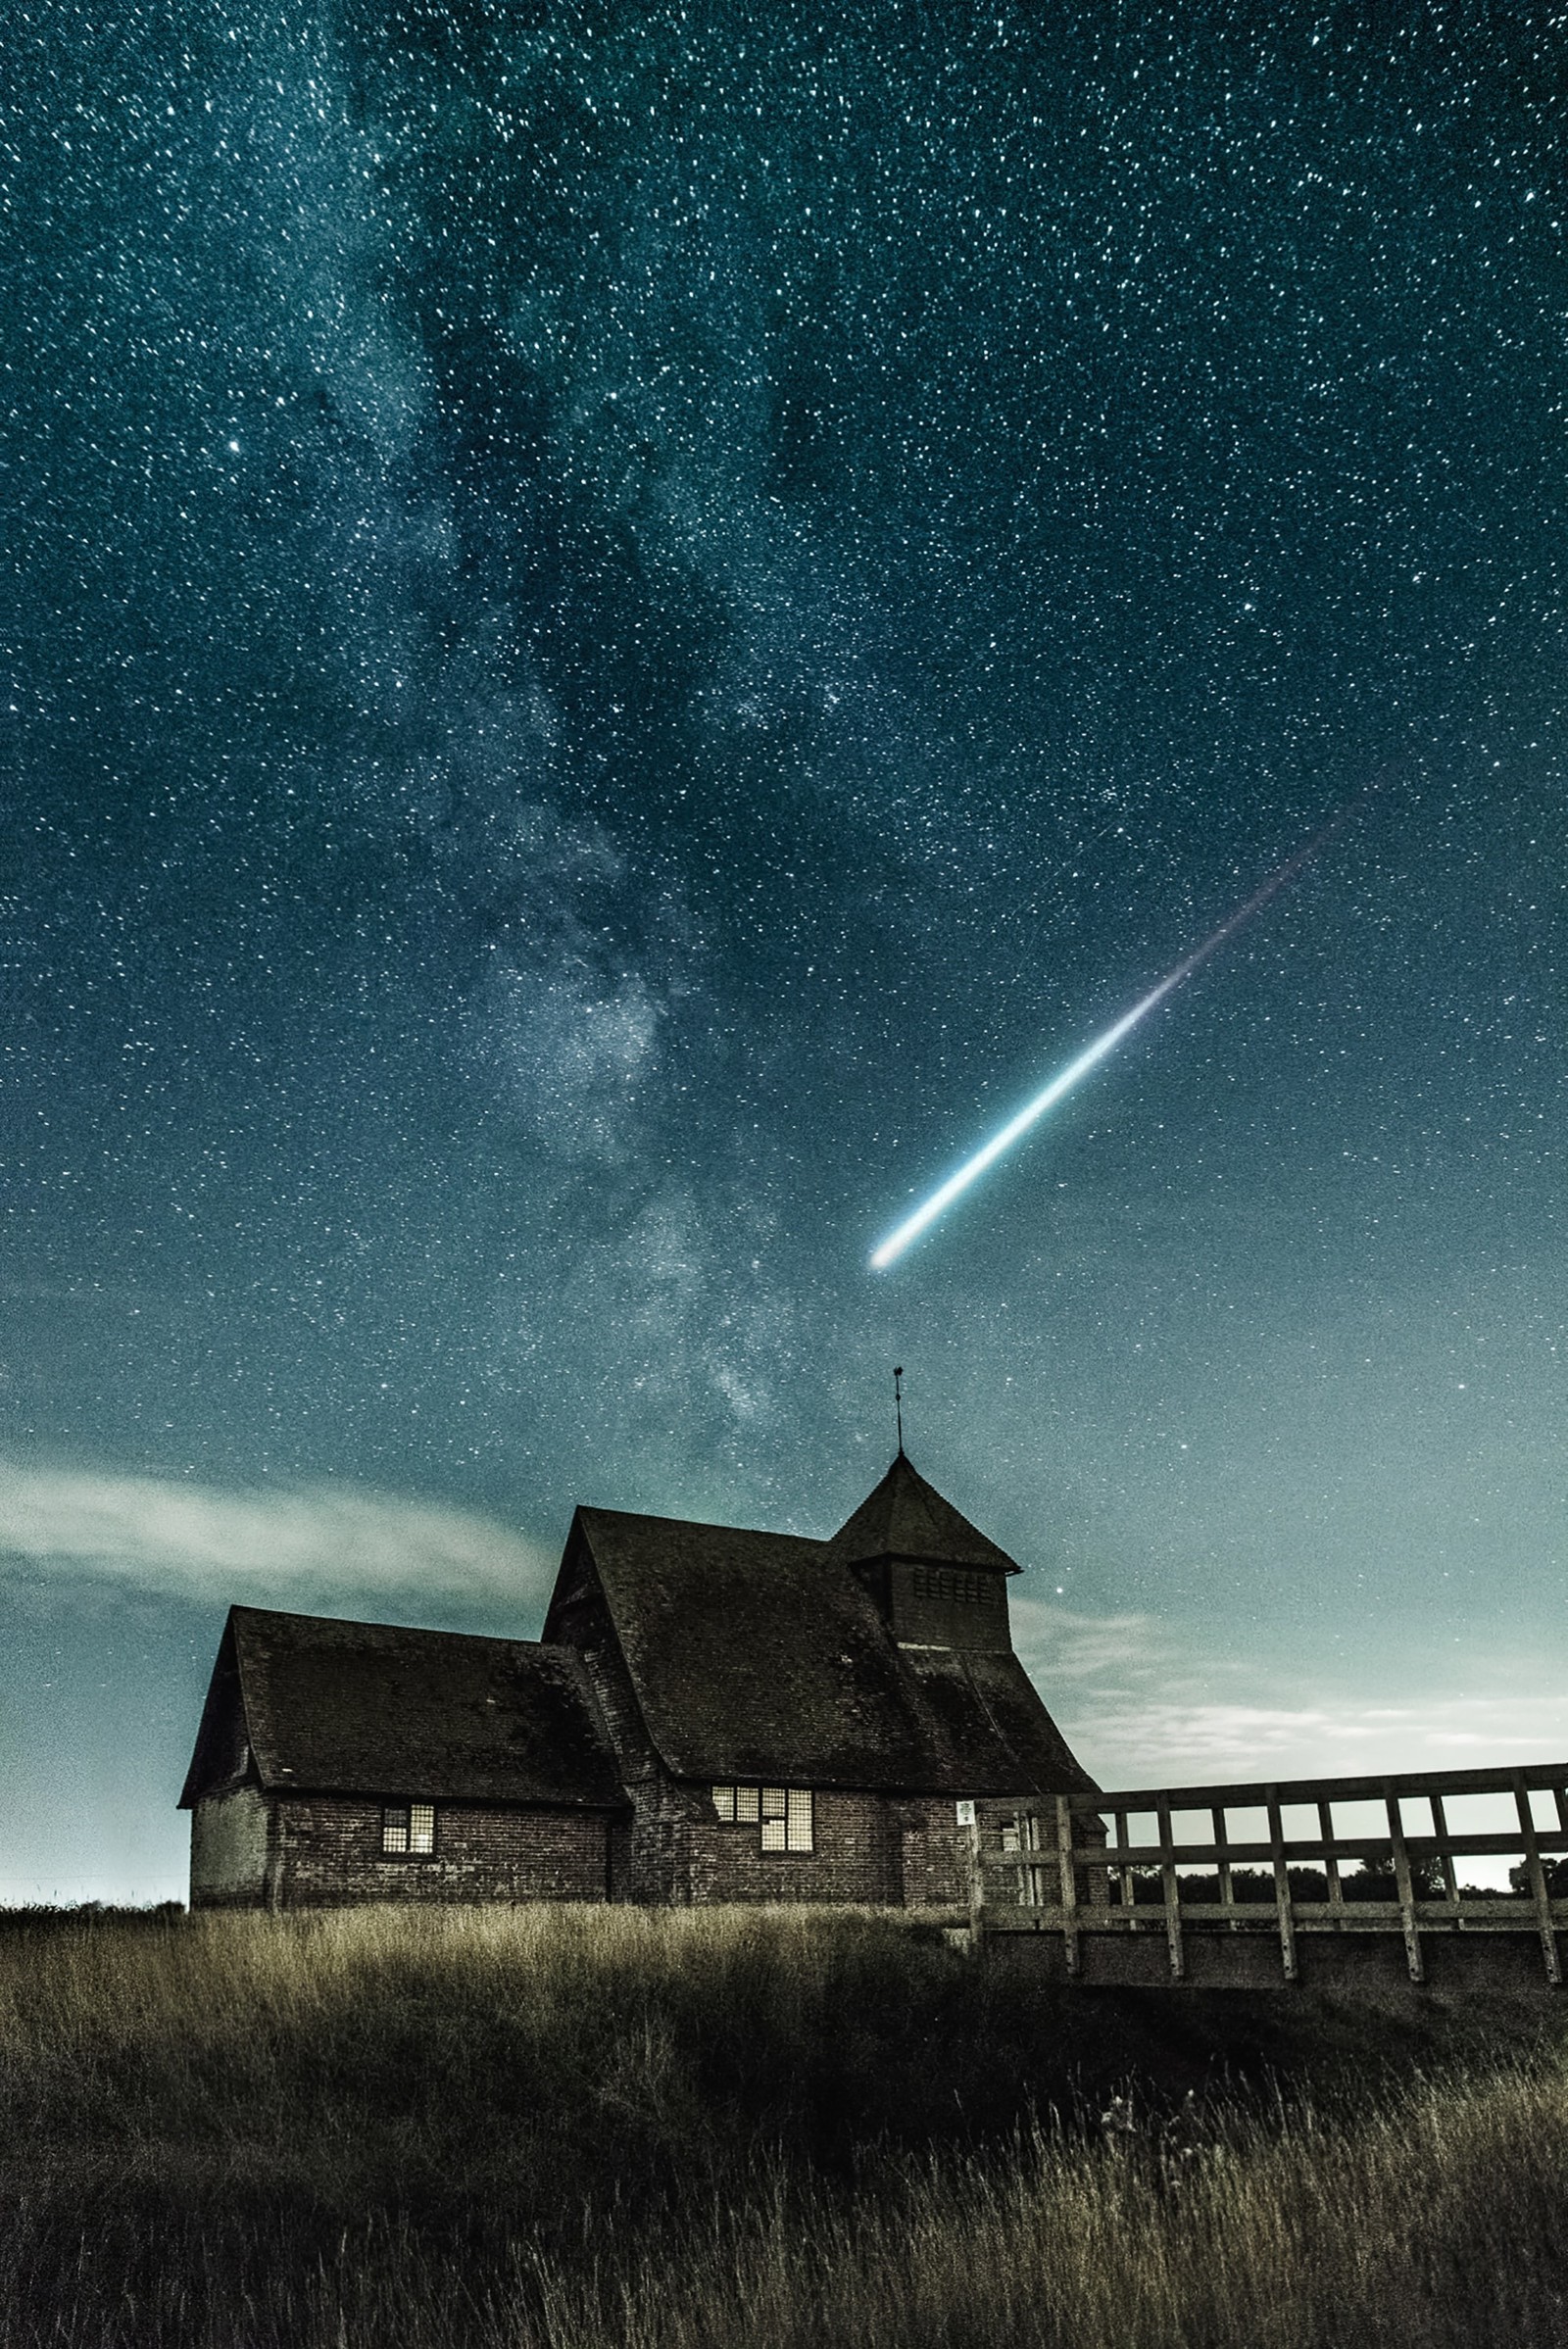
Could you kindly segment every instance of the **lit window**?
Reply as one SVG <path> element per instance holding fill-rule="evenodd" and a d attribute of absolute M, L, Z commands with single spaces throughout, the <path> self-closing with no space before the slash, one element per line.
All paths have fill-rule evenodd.
<path fill-rule="evenodd" d="M 434 1851 L 435 1834 L 435 1809 L 431 1803 L 401 1804 L 383 1807 L 381 1846 L 383 1854 L 402 1856 L 431 1855 Z"/>
<path fill-rule="evenodd" d="M 710 1791 L 717 1819 L 728 1824 L 757 1824 L 760 1829 L 760 1847 L 762 1852 L 810 1852 L 814 1850 L 812 1795 L 810 1789 L 770 1786 L 714 1785 Z"/>

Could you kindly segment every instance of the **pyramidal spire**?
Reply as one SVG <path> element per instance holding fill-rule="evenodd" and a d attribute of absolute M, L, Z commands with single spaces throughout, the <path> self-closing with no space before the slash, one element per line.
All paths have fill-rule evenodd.
<path fill-rule="evenodd" d="M 966 1519 L 919 1474 L 902 1447 L 891 1466 L 872 1492 L 833 1537 L 828 1546 L 830 1555 L 848 1565 L 893 1557 L 965 1566 L 985 1566 L 1017 1573 L 1017 1563 Z"/>

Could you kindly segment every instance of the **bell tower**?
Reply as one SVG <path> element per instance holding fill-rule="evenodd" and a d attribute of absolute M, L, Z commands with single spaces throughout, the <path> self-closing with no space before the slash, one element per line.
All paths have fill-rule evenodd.
<path fill-rule="evenodd" d="M 887 1474 L 828 1543 L 829 1557 L 858 1574 L 873 1593 L 900 1646 L 910 1648 L 1011 1653 L 1006 1582 L 1020 1568 L 923 1479 L 901 1448 Z"/>

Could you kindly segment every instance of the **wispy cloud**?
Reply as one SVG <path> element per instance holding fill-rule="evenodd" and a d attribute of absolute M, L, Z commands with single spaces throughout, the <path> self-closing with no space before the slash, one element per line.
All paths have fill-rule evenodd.
<path fill-rule="evenodd" d="M 1170 1632 L 1150 1614 L 1130 1611 L 1103 1616 L 1086 1615 L 1037 1599 L 1012 1599 L 1010 1613 L 1015 1646 L 1027 1669 L 1041 1682 L 1055 1685 L 1086 1682 L 1139 1684 L 1179 1663 L 1179 1651 Z"/>
<path fill-rule="evenodd" d="M 1499 1649 L 1489 1657 L 1467 1652 L 1463 1693 L 1435 1668 L 1391 1655 L 1387 1691 L 1377 1688 L 1375 1667 L 1363 1662 L 1355 1687 L 1339 1686 L 1321 1669 L 1288 1672 L 1277 1655 L 1212 1654 L 1153 1615 L 1134 1613 L 1093 1617 L 1032 1599 L 1014 1605 L 1015 1643 L 1071 1746 L 1102 1785 L 1174 1784 L 1469 1767 L 1556 1756 L 1568 1750 L 1568 1709 L 1560 1659 L 1544 1651 L 1526 1659 Z"/>
<path fill-rule="evenodd" d="M 205 1599 L 321 1606 L 337 1599 L 368 1603 L 378 1594 L 416 1593 L 434 1604 L 503 1601 L 521 1615 L 535 1615 L 550 1587 L 555 1562 L 542 1549 L 488 1517 L 355 1487 L 236 1493 L 181 1481 L 0 1462 L 0 1562 L 98 1576 L 146 1590 Z"/>
<path fill-rule="evenodd" d="M 1059 1716 L 1064 1733 L 1092 1771 L 1105 1784 L 1200 1783 L 1210 1780 L 1351 1775 L 1381 1771 L 1459 1768 L 1557 1756 L 1568 1742 L 1568 1704 L 1560 1696 L 1447 1698 L 1436 1691 L 1429 1703 L 1400 1708 L 1331 1699 L 1298 1706 L 1177 1700 L 1134 1705 L 1093 1703 Z"/>

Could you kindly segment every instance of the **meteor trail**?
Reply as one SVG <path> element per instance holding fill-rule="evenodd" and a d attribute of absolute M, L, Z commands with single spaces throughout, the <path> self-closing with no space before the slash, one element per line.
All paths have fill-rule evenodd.
<path fill-rule="evenodd" d="M 1276 895 L 1344 828 L 1383 779 L 1381 775 L 1286 860 L 1246 902 L 1134 1005 L 1077 1056 L 876 1248 L 869 1258 L 872 1269 L 885 1269 L 1001 1156 L 1114 1049 L 1156 1006 L 1169 996 Z"/>

